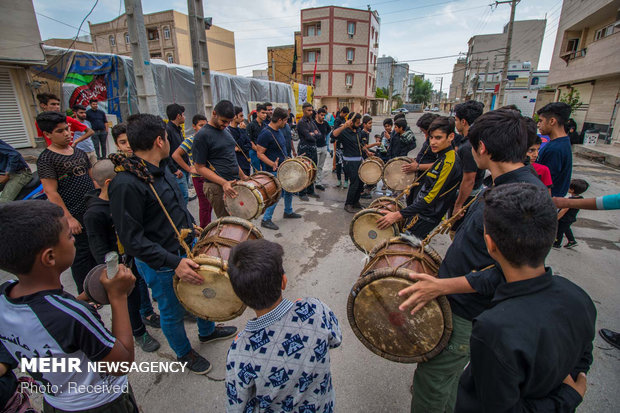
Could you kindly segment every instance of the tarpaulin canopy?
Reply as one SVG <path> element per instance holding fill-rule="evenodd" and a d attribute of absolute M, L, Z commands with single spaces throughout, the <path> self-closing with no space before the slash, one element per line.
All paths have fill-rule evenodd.
<path fill-rule="evenodd" d="M 43 46 L 48 64 L 43 66 L 35 66 L 31 69 L 36 75 L 62 82 L 64 107 L 70 107 L 76 104 L 88 104 L 88 99 L 95 98 L 108 104 L 104 107 L 108 113 L 116 115 L 120 122 L 132 113 L 139 113 L 137 91 L 133 74 L 133 62 L 130 57 L 104 53 L 89 52 L 48 46 Z M 230 100 L 234 105 L 242 107 L 245 113 L 248 113 L 247 101 L 268 101 L 287 104 L 294 112 L 296 104 L 292 89 L 289 84 L 231 75 L 211 71 L 211 84 L 212 98 L 214 103 L 224 99 Z M 194 97 L 194 89 L 193 68 L 169 63 L 154 58 L 151 62 L 153 71 L 159 111 L 158 115 L 165 117 L 165 107 L 172 103 L 177 103 L 185 107 L 185 112 L 188 118 L 199 112 Z M 190 126 L 188 121 L 186 127 Z"/>

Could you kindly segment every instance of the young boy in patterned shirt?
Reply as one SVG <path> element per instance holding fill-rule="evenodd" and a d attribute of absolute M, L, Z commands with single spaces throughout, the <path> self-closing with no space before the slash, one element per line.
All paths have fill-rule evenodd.
<path fill-rule="evenodd" d="M 261 239 L 242 242 L 232 249 L 228 271 L 234 291 L 241 300 L 255 311 L 257 317 L 249 321 L 243 331 L 235 338 L 228 353 L 226 385 L 228 398 L 227 412 L 269 412 L 273 411 L 334 412 L 335 395 L 331 379 L 329 349 L 341 345 L 342 335 L 337 319 L 329 307 L 316 298 L 305 298 L 292 302 L 281 296 L 288 282 L 282 266 L 283 249 L 279 244 Z"/>

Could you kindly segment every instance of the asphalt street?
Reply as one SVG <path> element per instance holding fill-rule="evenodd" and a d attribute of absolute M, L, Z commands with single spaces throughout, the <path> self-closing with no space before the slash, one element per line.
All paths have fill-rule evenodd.
<path fill-rule="evenodd" d="M 281 227 L 278 231 L 261 229 L 265 238 L 283 244 L 285 252 L 284 265 L 289 281 L 285 296 L 292 299 L 310 296 L 317 297 L 329 305 L 339 319 L 343 332 L 343 342 L 340 348 L 331 351 L 331 367 L 336 395 L 336 412 L 409 412 L 410 388 L 415 365 L 395 363 L 379 357 L 367 350 L 355 337 L 347 321 L 346 304 L 350 289 L 359 276 L 366 256 L 354 247 L 349 237 L 349 227 L 352 215 L 342 209 L 347 190 L 335 187 L 336 177 L 331 172 L 331 157 L 323 170 L 329 188 L 317 199 L 304 202 L 294 198 L 294 210 L 304 216 L 302 220 L 282 220 L 283 206 L 281 201 L 274 215 L 274 222 Z M 572 229 L 580 245 L 573 249 L 551 250 L 547 262 L 556 272 L 570 279 L 588 292 L 597 306 L 598 316 L 596 329 L 605 328 L 620 330 L 620 285 L 618 277 L 620 242 L 620 211 L 581 211 Z M 214 369 L 205 377 L 187 373 L 152 374 L 130 373 L 129 378 L 141 410 L 145 412 L 224 412 L 227 401 L 225 386 L 225 360 L 230 341 L 221 341 L 205 345 L 198 341 L 196 323 L 186 322 L 186 329 L 193 347 L 212 362 Z M 603 341 L 597 334 L 594 343 L 594 362 L 588 377 L 588 391 L 578 411 L 595 413 L 616 411 L 620 403 L 620 352 Z M 620 171 L 575 157 L 573 176 L 586 179 L 590 184 L 586 197 L 618 192 L 620 185 Z M 160 330 L 148 329 L 163 344 L 159 351 L 149 354 L 136 349 L 136 361 L 174 360 L 174 355 Z M 443 256 L 450 242 L 448 236 L 436 236 L 431 245 Z M 228 323 L 241 329 L 254 314 L 249 308 L 242 316 Z M 75 287 L 68 271 L 63 274 L 62 281 L 67 290 L 74 293 Z M 110 328 L 110 310 L 106 306 L 100 313 Z M 197 217 L 197 200 L 189 204 L 190 211 Z M 377 118 L 373 133 L 382 130 L 381 119 Z M 419 114 L 407 116 L 409 124 L 414 124 Z M 423 138 L 414 126 L 419 149 Z M 0 273 L 0 280 L 8 279 L 9 275 Z"/>

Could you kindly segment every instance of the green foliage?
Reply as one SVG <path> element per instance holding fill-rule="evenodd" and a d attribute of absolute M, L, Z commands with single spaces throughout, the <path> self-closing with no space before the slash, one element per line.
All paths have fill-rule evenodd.
<path fill-rule="evenodd" d="M 431 101 L 432 92 L 433 86 L 429 80 L 425 80 L 421 77 L 415 76 L 413 85 L 409 85 L 409 93 L 410 101 L 414 103 L 422 103 L 425 107 L 427 103 Z"/>
<path fill-rule="evenodd" d="M 570 89 L 569 93 L 562 94 L 558 100 L 567 104 L 571 107 L 571 114 L 574 114 L 575 111 L 580 108 L 584 104 L 580 100 L 580 94 L 578 90 L 574 89 Z"/>
<path fill-rule="evenodd" d="M 378 98 L 389 99 L 389 93 L 388 89 L 384 88 L 377 88 L 376 91 L 375 97 Z"/>

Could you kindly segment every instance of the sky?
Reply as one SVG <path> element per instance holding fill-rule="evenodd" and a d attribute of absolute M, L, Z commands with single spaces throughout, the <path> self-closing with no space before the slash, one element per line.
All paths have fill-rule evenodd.
<path fill-rule="evenodd" d="M 466 53 L 469 38 L 477 34 L 501 33 L 510 16 L 510 4 L 491 6 L 492 0 L 379 0 L 375 2 L 358 0 L 332 1 L 306 0 L 240 0 L 214 1 L 204 0 L 204 15 L 212 17 L 213 24 L 235 32 L 237 75 L 250 76 L 253 69 L 267 69 L 267 47 L 293 43 L 293 32 L 300 29 L 300 9 L 330 5 L 366 9 L 369 3 L 372 10 L 377 10 L 381 21 L 379 40 L 379 55 L 394 56 L 398 61 L 408 61 L 411 72 L 424 73 L 438 91 L 443 77 L 443 92 L 448 91 L 453 67 L 456 57 L 427 60 L 419 60 Z M 46 0 L 33 0 L 42 39 L 55 38 L 74 38 L 78 32 L 77 28 L 97 0 L 65 0 L 61 2 Z M 538 69 L 549 69 L 563 0 L 521 0 L 516 9 L 516 20 L 541 19 L 547 18 L 547 22 Z M 124 0 L 99 0 L 92 13 L 83 24 L 80 35 L 89 34 L 88 21 L 95 23 L 109 21 L 124 12 Z M 148 13 L 171 9 L 187 14 L 187 0 L 142 0 L 143 12 Z"/>

